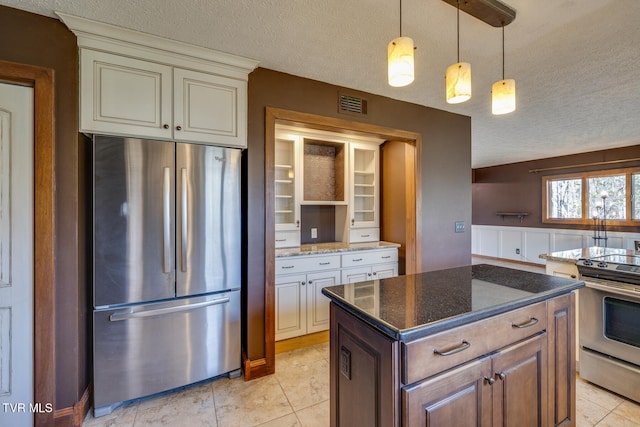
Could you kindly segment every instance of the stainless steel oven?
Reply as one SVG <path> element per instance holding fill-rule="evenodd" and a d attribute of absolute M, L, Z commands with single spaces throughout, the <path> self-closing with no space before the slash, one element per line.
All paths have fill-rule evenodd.
<path fill-rule="evenodd" d="M 586 287 L 580 290 L 579 300 L 580 306 L 580 339 L 580 377 L 634 400 L 640 402 L 640 256 L 607 255 L 599 258 L 578 260 L 577 265 Z"/>

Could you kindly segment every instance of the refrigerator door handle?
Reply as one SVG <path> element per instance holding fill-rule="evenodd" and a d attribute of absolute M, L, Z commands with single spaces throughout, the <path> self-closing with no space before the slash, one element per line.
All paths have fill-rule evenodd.
<path fill-rule="evenodd" d="M 170 207 L 171 199 L 171 171 L 169 167 L 164 167 L 163 188 L 163 260 L 163 272 L 168 274 L 171 270 L 171 245 L 170 241 L 171 229 L 170 225 L 171 219 L 171 211 Z"/>
<path fill-rule="evenodd" d="M 109 321 L 120 321 L 133 319 L 150 317 L 192 310 L 199 308 L 228 303 L 231 299 L 228 297 L 221 298 L 190 304 L 162 308 L 135 312 L 123 311 L 114 313 L 109 316 Z"/>
<path fill-rule="evenodd" d="M 187 269 L 187 239 L 188 225 L 187 210 L 188 206 L 187 193 L 187 169 L 182 167 L 181 172 L 181 271 L 186 273 Z"/>

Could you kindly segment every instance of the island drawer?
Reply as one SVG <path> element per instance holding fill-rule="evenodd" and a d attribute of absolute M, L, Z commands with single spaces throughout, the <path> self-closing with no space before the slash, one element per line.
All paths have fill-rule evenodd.
<path fill-rule="evenodd" d="M 546 329 L 546 302 L 541 302 L 432 335 L 407 343 L 403 342 L 401 347 L 402 355 L 402 383 L 410 384 L 459 365 L 468 361 L 487 354 L 538 333 Z"/>
<path fill-rule="evenodd" d="M 283 274 L 304 273 L 314 271 L 318 271 L 334 269 L 340 269 L 340 255 L 331 255 L 327 256 L 315 256 L 311 257 L 307 256 L 295 256 L 276 258 L 275 265 L 275 275 Z"/>
<path fill-rule="evenodd" d="M 398 253 L 396 248 L 389 249 L 370 251 L 354 251 L 342 255 L 342 267 L 350 267 L 364 265 L 374 265 L 382 263 L 392 263 L 398 261 Z"/>

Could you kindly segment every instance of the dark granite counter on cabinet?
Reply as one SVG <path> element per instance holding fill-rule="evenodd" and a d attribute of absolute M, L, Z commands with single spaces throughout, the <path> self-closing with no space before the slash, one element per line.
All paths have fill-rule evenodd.
<path fill-rule="evenodd" d="M 322 291 L 331 301 L 394 340 L 409 341 L 476 321 L 565 294 L 584 286 L 583 281 L 562 278 L 484 264 L 476 265 L 357 283 L 327 287 Z"/>
<path fill-rule="evenodd" d="M 581 258 L 592 258 L 601 256 L 614 254 L 615 255 L 636 255 L 639 253 L 632 250 L 616 248 L 598 247 L 592 246 L 594 247 L 586 247 L 554 252 L 547 254 L 540 254 L 539 258 L 551 261 L 574 263 Z"/>

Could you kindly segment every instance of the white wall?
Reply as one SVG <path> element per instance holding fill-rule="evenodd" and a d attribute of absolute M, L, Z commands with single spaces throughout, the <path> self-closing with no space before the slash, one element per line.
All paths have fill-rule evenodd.
<path fill-rule="evenodd" d="M 539 255 L 583 247 L 594 246 L 592 237 L 594 231 L 582 230 L 497 226 L 479 225 L 472 225 L 472 254 L 540 264 L 545 264 L 545 260 L 540 258 Z M 634 249 L 636 240 L 640 240 L 640 233 L 616 232 L 608 232 L 608 238 L 607 247 L 615 248 Z"/>

